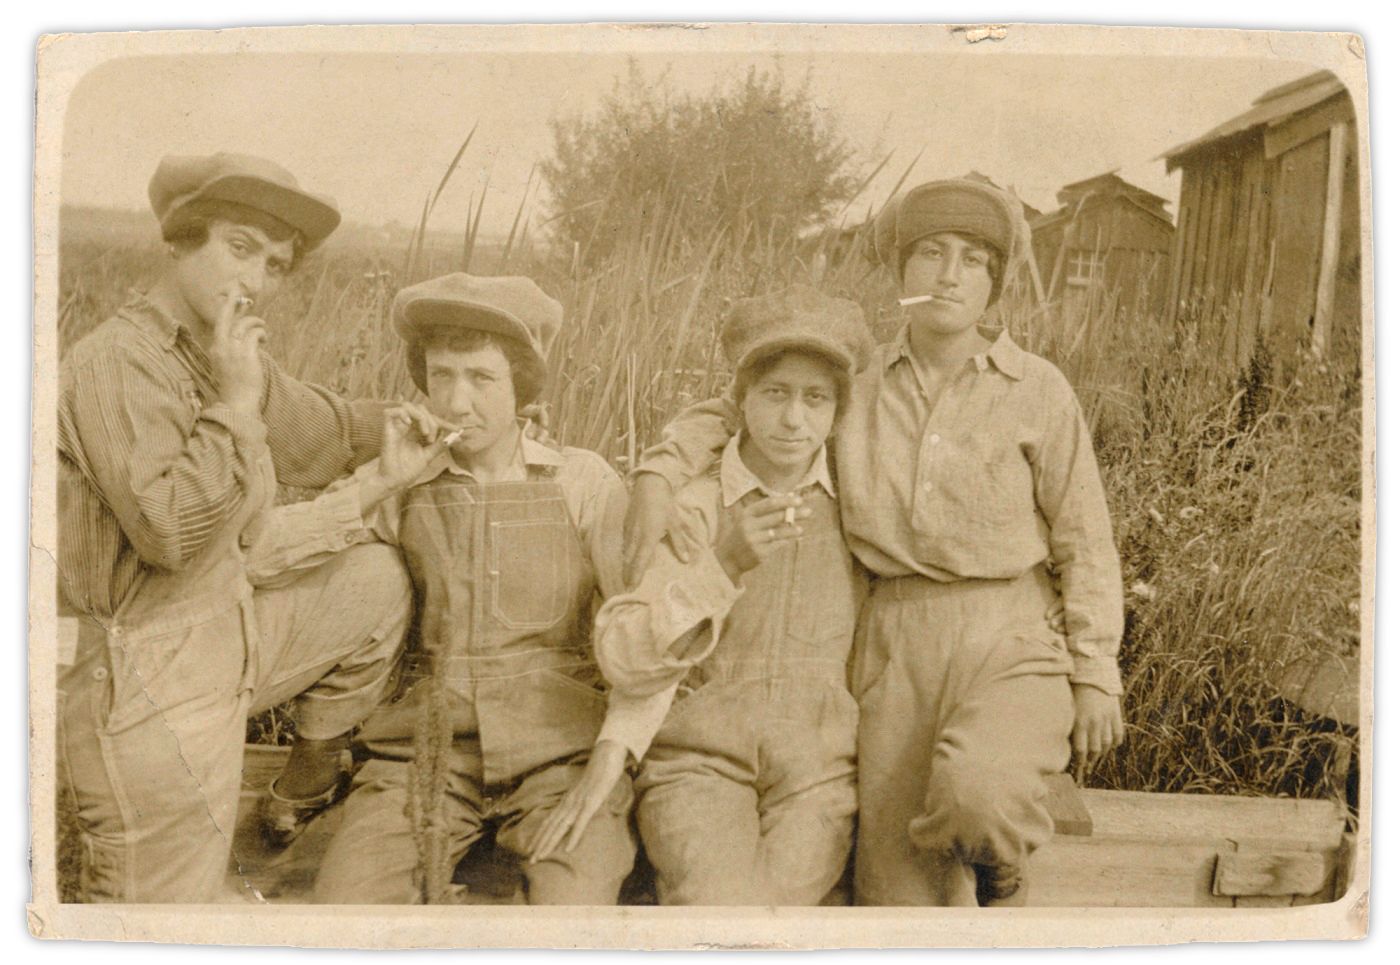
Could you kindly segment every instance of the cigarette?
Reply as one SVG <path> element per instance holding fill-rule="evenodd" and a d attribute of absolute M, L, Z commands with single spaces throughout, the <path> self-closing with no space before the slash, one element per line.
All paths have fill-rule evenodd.
<path fill-rule="evenodd" d="M 790 526 L 795 525 L 796 519 L 796 508 L 792 506 L 787 506 L 784 511 L 784 523 Z"/>
<path fill-rule="evenodd" d="M 455 444 L 456 442 L 462 435 L 464 430 L 460 429 L 457 429 L 450 432 L 443 440 L 444 444 L 449 447 Z"/>
<path fill-rule="evenodd" d="M 252 308 L 253 304 L 253 300 L 245 296 L 240 296 L 235 299 L 235 307 L 240 314 L 246 312 Z"/>
<path fill-rule="evenodd" d="M 922 295 L 899 299 L 899 305 L 902 307 L 928 302 L 933 300 L 934 296 L 929 294 Z"/>

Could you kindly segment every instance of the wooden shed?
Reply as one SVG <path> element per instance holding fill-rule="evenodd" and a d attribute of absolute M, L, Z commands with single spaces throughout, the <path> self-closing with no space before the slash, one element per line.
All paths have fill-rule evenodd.
<path fill-rule="evenodd" d="M 1322 70 L 1266 92 L 1246 112 L 1163 154 L 1168 171 L 1182 170 L 1178 223 L 1170 273 L 1169 318 L 1197 323 L 1235 365 L 1244 366 L 1259 346 L 1266 347 L 1276 369 L 1290 372 L 1303 349 L 1320 356 L 1359 358 L 1360 316 L 1359 184 L 1355 109 L 1349 94 L 1333 73 Z"/>
<path fill-rule="evenodd" d="M 1112 172 L 1064 186 L 1056 195 L 1060 208 L 1032 222 L 1033 246 L 1039 271 L 1050 298 L 1095 285 L 1114 292 L 1131 303 L 1141 298 L 1151 310 L 1159 312 L 1165 301 L 1174 228 L 1166 208 L 1167 200 L 1130 183 Z"/>

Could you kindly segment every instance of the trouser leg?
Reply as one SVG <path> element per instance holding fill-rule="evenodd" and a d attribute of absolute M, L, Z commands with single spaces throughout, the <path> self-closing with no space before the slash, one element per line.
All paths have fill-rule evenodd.
<path fill-rule="evenodd" d="M 769 889 L 761 854 L 758 796 L 750 777 L 724 758 L 671 748 L 655 748 L 645 761 L 639 781 L 638 826 L 647 855 L 656 872 L 658 901 L 665 905 L 763 905 L 769 902 Z"/>
<path fill-rule="evenodd" d="M 132 655 L 140 650 L 141 667 L 117 644 L 108 653 L 102 644 L 92 645 L 64 675 L 60 754 L 77 807 L 76 818 L 83 835 L 84 863 L 78 895 L 83 902 L 213 902 L 240 896 L 225 880 L 238 803 L 248 693 L 240 687 L 244 653 L 240 611 L 236 607 L 196 627 L 187 628 L 170 637 L 130 643 Z"/>
<path fill-rule="evenodd" d="M 785 713 L 774 715 L 765 728 L 765 765 L 760 772 L 760 857 L 769 891 L 769 904 L 783 906 L 813 906 L 822 902 L 844 873 L 851 853 L 857 798 L 855 759 L 856 706 L 844 686 L 811 686 L 799 681 L 783 681 L 787 705 Z"/>
<path fill-rule="evenodd" d="M 421 901 L 418 878 L 422 829 L 415 829 L 410 818 L 410 782 L 414 779 L 412 761 L 373 758 L 358 771 L 352 791 L 344 804 L 341 823 L 326 850 L 314 887 L 314 901 L 327 904 L 415 904 Z M 442 810 L 447 838 L 447 858 L 453 867 L 462 859 L 473 842 L 482 834 L 480 785 L 464 772 L 468 764 L 455 760 Z"/>
<path fill-rule="evenodd" d="M 908 833 L 910 822 L 920 815 L 929 787 L 929 749 L 934 745 L 938 731 L 936 693 L 921 685 L 919 667 L 910 666 L 904 655 L 906 637 L 914 645 L 933 645 L 932 633 L 908 607 L 885 607 L 872 600 L 864 612 L 855 685 L 860 707 L 857 762 L 860 817 L 856 840 L 856 902 L 865 905 L 945 905 L 974 903 L 973 882 L 946 857 L 915 846 Z"/>
<path fill-rule="evenodd" d="M 399 551 L 383 544 L 367 544 L 348 549 L 287 586 L 259 591 L 253 596 L 260 636 L 258 680 L 254 701 L 254 712 L 294 699 L 298 736 L 320 741 L 341 737 L 363 721 L 385 695 L 411 615 L 411 586 Z"/>
<path fill-rule="evenodd" d="M 1017 672 L 1017 653 L 1004 654 L 1004 670 L 983 675 L 970 686 L 947 719 L 933 752 L 923 812 L 909 823 L 909 835 L 915 846 L 940 854 L 952 854 L 968 865 L 978 866 L 992 897 L 1008 897 L 1018 889 L 1029 854 L 1053 835 L 1053 822 L 1046 805 L 1045 777 L 1063 770 L 1068 761 L 1073 705 L 1066 675 Z M 1041 645 L 1035 642 L 1013 639 L 999 645 L 1001 651 Z"/>
<path fill-rule="evenodd" d="M 632 779 L 624 775 L 589 823 L 574 851 L 556 850 L 540 862 L 523 864 L 528 902 L 533 905 L 615 905 L 622 886 L 636 860 L 636 839 L 631 827 Z M 502 805 L 505 818 L 496 836 L 497 844 L 525 859 L 539 827 L 581 775 L 587 758 L 544 768 L 524 777 Z"/>

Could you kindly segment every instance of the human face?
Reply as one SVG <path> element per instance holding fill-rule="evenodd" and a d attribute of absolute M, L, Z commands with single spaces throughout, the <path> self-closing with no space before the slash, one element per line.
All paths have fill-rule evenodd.
<path fill-rule="evenodd" d="M 975 327 L 985 314 L 992 292 L 990 253 L 986 248 L 958 234 L 942 232 L 917 240 L 904 268 L 903 296 L 932 295 L 934 300 L 908 307 L 912 322 L 944 335 L 957 335 Z"/>
<path fill-rule="evenodd" d="M 426 349 L 424 354 L 426 382 L 430 409 L 435 416 L 463 430 L 453 449 L 454 453 L 468 460 L 507 442 L 516 427 L 516 399 L 509 361 L 497 345 L 489 344 L 469 352 L 443 347 Z"/>
<path fill-rule="evenodd" d="M 255 313 L 258 303 L 272 297 L 291 268 L 295 251 L 292 240 L 275 241 L 258 227 L 215 219 L 210 223 L 207 241 L 197 249 L 176 254 L 174 270 L 177 290 L 192 319 L 212 328 L 228 298 L 244 297 L 253 300 Z"/>
<path fill-rule="evenodd" d="M 832 431 L 836 413 L 838 388 L 835 376 L 825 363 L 803 354 L 788 353 L 749 387 L 741 404 L 746 432 L 740 451 L 747 466 L 766 484 L 779 485 L 794 482 L 790 477 L 805 473 Z"/>

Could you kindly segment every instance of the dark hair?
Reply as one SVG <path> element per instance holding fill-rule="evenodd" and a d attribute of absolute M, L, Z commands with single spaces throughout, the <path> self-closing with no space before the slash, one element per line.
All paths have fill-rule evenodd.
<path fill-rule="evenodd" d="M 162 238 L 181 253 L 197 250 L 207 243 L 211 225 L 217 221 L 249 226 L 259 229 L 275 242 L 291 241 L 294 248 L 289 269 L 294 270 L 299 265 L 305 253 L 305 239 L 301 232 L 277 218 L 263 211 L 239 203 L 217 200 L 197 200 L 176 210 L 162 226 Z"/>
<path fill-rule="evenodd" d="M 965 232 L 948 232 L 988 254 L 987 270 L 992 282 L 992 296 L 989 301 L 994 301 L 1001 291 L 1002 279 L 1005 261 L 1002 252 L 983 237 Z M 916 245 L 931 235 L 925 235 L 904 246 L 899 254 L 898 277 L 902 283 L 907 262 L 912 255 Z M 945 232 L 934 232 L 931 234 L 940 234 Z"/>
<path fill-rule="evenodd" d="M 733 396 L 737 404 L 742 406 L 745 397 L 752 386 L 774 369 L 781 360 L 789 356 L 796 355 L 821 363 L 833 378 L 836 386 L 836 412 L 838 419 L 844 411 L 849 401 L 851 382 L 850 377 L 844 368 L 824 353 L 804 348 L 785 348 L 762 357 L 734 373 Z"/>
<path fill-rule="evenodd" d="M 407 365 L 415 383 L 426 395 L 426 352 L 430 349 L 444 349 L 461 352 L 473 352 L 489 346 L 496 346 L 505 357 L 508 363 L 518 411 L 537 401 L 544 388 L 547 374 L 543 363 L 529 346 L 519 340 L 483 330 L 443 325 L 425 327 L 407 346 Z"/>

